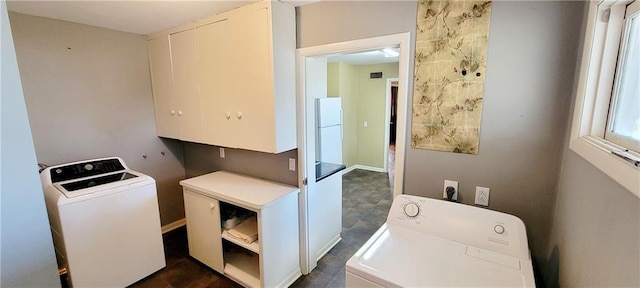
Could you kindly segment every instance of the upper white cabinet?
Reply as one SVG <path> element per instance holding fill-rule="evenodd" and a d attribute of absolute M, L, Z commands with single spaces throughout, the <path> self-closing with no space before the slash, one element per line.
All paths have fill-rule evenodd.
<path fill-rule="evenodd" d="M 173 85 L 171 61 L 169 41 L 169 35 L 153 38 L 148 40 L 148 47 L 151 77 L 152 79 L 152 87 L 156 119 L 157 132 L 158 136 L 172 138 L 179 138 L 177 117 L 175 117 L 176 111 L 173 96 Z"/>
<path fill-rule="evenodd" d="M 205 126 L 209 139 L 224 138 L 229 147 L 233 147 L 266 152 L 282 152 L 296 147 L 295 88 L 295 13 L 292 6 L 275 1 L 271 2 L 261 2 L 230 12 L 229 19 L 232 36 L 228 38 L 232 53 L 228 54 L 232 62 L 223 78 L 232 97 L 223 102 L 224 109 L 219 115 L 209 114 Z M 216 102 L 204 105 L 211 108 Z M 203 94 L 206 102 L 210 94 Z M 223 123 L 218 123 L 217 119 L 224 119 Z"/>
<path fill-rule="evenodd" d="M 168 31 L 164 34 L 169 34 L 170 50 L 169 64 L 163 63 L 167 58 L 152 53 L 168 53 L 158 42 L 163 33 L 149 36 L 150 57 L 159 136 L 170 137 L 201 143 L 273 153 L 278 153 L 296 148 L 295 52 L 295 11 L 293 6 L 275 1 L 261 1 Z M 191 108 L 201 108 L 201 114 L 188 114 L 194 117 L 179 123 L 196 128 L 184 130 L 189 132 L 189 139 L 170 135 L 164 131 L 171 131 L 173 123 L 160 113 L 167 109 L 162 95 L 170 94 L 160 90 L 168 88 L 166 83 L 156 83 L 160 76 L 172 72 L 173 91 L 182 95 L 197 95 L 198 99 L 176 98 L 178 102 L 186 101 L 182 115 Z M 165 70 L 154 71 L 158 67 Z"/>
<path fill-rule="evenodd" d="M 170 34 L 169 39 L 171 51 L 171 61 L 173 69 L 173 96 L 175 100 L 175 107 L 177 110 L 174 116 L 178 118 L 178 139 L 195 142 L 201 142 L 205 141 L 204 132 L 202 104 L 201 98 L 199 92 L 197 72 L 196 51 L 194 29 L 190 29 L 181 32 Z"/>
<path fill-rule="evenodd" d="M 151 71 L 158 136 L 178 139 L 195 142 L 205 142 L 203 120 L 202 101 L 199 93 L 197 71 L 195 38 L 193 29 L 188 30 L 153 38 L 148 41 L 149 56 Z"/>
<path fill-rule="evenodd" d="M 198 27 L 196 31 L 196 38 L 198 50 L 198 73 L 201 85 L 200 86 L 203 100 L 203 104 L 207 112 L 203 123 L 206 123 L 206 143 L 227 147 L 233 147 L 232 138 L 223 136 L 231 133 L 231 117 L 236 115 L 227 115 L 229 104 L 233 99 L 236 83 L 230 83 L 228 75 L 230 70 L 234 68 L 234 62 L 231 56 L 233 53 L 233 45 L 230 40 L 234 38 L 230 26 L 230 20 L 226 19 L 221 20 Z M 227 39 L 223 42 L 219 39 Z"/>

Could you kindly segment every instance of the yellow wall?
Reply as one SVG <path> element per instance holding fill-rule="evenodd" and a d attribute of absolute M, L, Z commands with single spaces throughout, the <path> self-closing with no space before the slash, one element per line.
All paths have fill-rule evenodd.
<path fill-rule="evenodd" d="M 385 129 L 388 123 L 385 123 L 386 103 L 386 78 L 398 78 L 398 63 L 384 63 L 386 64 L 363 65 L 358 67 L 358 135 L 357 162 L 361 165 L 379 168 L 384 168 L 384 147 L 388 144 L 384 142 Z M 383 78 L 373 79 L 369 78 L 371 72 L 383 72 Z M 362 127 L 365 120 L 368 124 L 368 127 Z"/>
<path fill-rule="evenodd" d="M 357 164 L 357 146 L 358 142 L 357 135 L 357 126 L 358 118 L 357 109 L 358 103 L 357 66 L 344 63 L 340 63 L 339 68 L 340 82 L 339 91 L 342 98 L 343 120 L 343 164 L 349 167 Z"/>
<path fill-rule="evenodd" d="M 362 165 L 377 168 L 384 169 L 384 147 L 386 91 L 386 78 L 398 78 L 398 63 L 392 63 L 368 65 L 352 65 L 344 63 L 328 63 L 327 87 L 329 96 L 338 96 L 342 97 L 343 121 L 343 163 L 348 167 L 355 165 Z M 383 78 L 377 79 L 369 79 L 369 72 L 383 72 Z M 362 127 L 366 120 L 369 127 Z M 337 90 L 337 94 L 331 93 Z"/>
<path fill-rule="evenodd" d="M 327 96 L 330 97 L 340 97 L 341 95 L 339 89 L 340 84 L 339 81 L 339 69 L 340 63 L 334 62 L 330 63 L 328 63 L 327 68 Z"/>

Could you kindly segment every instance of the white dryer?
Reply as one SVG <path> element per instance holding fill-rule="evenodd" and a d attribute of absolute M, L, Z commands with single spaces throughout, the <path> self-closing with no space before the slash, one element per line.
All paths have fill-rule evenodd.
<path fill-rule="evenodd" d="M 462 204 L 439 200 L 407 195 L 399 195 L 394 200 L 386 222 L 346 263 L 346 287 L 535 287 L 533 271 L 524 223 L 517 217 L 507 214 Z"/>
<path fill-rule="evenodd" d="M 155 182 L 152 177 L 128 169 L 122 159 L 113 157 L 76 162 L 48 167 L 40 173 L 57 258 L 60 266 L 68 269 L 72 287 L 125 287 L 145 277 L 166 266 L 164 252 Z"/>

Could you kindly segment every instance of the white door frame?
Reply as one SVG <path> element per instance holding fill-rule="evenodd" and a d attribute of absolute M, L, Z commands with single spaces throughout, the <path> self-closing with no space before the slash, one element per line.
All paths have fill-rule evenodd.
<path fill-rule="evenodd" d="M 385 172 L 389 172 L 388 162 L 389 152 L 390 129 L 389 125 L 390 121 L 391 97 L 391 89 L 393 82 L 399 82 L 399 78 L 387 78 L 386 80 L 385 93 L 386 97 L 385 108 L 385 125 L 384 148 L 383 152 L 384 158 L 384 165 L 383 167 Z M 396 119 L 398 118 L 396 113 Z M 396 105 L 397 108 L 397 102 Z"/>
<path fill-rule="evenodd" d="M 298 100 L 297 107 L 298 169 L 300 193 L 300 230 L 301 268 L 303 274 L 309 274 L 309 252 L 307 208 L 307 177 L 315 177 L 315 171 L 307 171 L 315 162 L 315 143 L 306 143 L 307 133 L 315 133 L 314 127 L 308 126 L 306 111 L 313 106 L 313 99 L 307 99 L 305 67 L 307 57 L 321 56 L 331 54 L 368 51 L 393 46 L 399 46 L 399 65 L 397 115 L 396 150 L 395 173 L 393 192 L 394 197 L 403 193 L 405 146 L 407 125 L 409 76 L 410 38 L 410 32 L 330 44 L 316 46 L 297 49 L 297 86 Z M 314 148 L 312 155 L 307 149 L 307 144 Z"/>

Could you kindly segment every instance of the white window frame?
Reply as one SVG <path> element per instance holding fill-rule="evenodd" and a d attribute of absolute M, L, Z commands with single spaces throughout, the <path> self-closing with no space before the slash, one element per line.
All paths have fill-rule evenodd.
<path fill-rule="evenodd" d="M 619 55 L 617 60 L 615 80 L 609 110 L 607 122 L 607 128 L 604 132 L 604 138 L 608 140 L 637 152 L 640 152 L 640 143 L 634 139 L 612 132 L 612 126 L 614 123 L 614 118 L 615 110 L 618 109 L 618 105 L 613 105 L 618 99 L 616 98 L 621 96 L 619 94 L 620 84 L 620 74 L 624 68 L 623 68 L 626 61 L 622 61 L 626 56 L 628 54 L 626 50 L 628 42 L 628 37 L 624 37 L 621 41 Z M 630 23 L 629 18 L 640 13 L 640 1 L 635 1 L 627 6 L 625 19 L 627 18 L 626 22 L 622 28 L 622 36 L 628 36 L 630 33 Z M 640 17 L 638 17 L 637 21 L 640 21 Z"/>
<path fill-rule="evenodd" d="M 613 89 L 614 78 L 624 22 L 625 7 L 634 0 L 614 0 L 612 1 L 589 2 L 588 16 L 578 86 L 569 148 L 578 154 L 635 195 L 640 198 L 640 168 L 635 166 L 630 159 L 640 159 L 638 154 L 631 152 L 627 152 L 625 148 L 604 139 L 604 134 L 607 124 L 607 117 Z M 621 154 L 626 157 L 621 157 L 613 153 Z"/>

